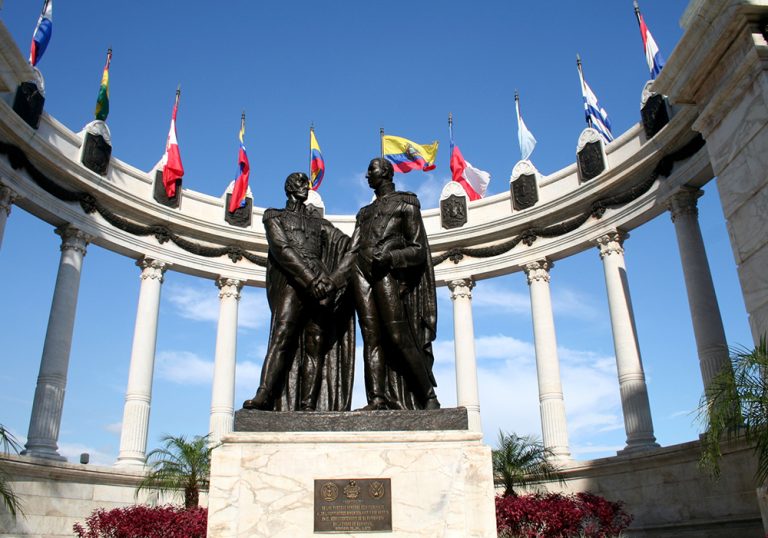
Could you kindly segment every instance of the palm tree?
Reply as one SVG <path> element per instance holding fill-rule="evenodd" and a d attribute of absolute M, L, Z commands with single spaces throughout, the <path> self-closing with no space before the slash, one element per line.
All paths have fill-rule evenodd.
<path fill-rule="evenodd" d="M 207 490 L 209 482 L 211 453 L 213 447 L 208 446 L 208 436 L 195 436 L 190 442 L 183 436 L 173 436 L 167 435 L 162 438 L 163 447 L 152 450 L 147 456 L 149 471 L 137 488 L 137 495 L 142 490 L 153 489 L 161 492 L 176 491 L 183 491 L 185 508 L 189 509 L 198 506 L 200 489 Z"/>
<path fill-rule="evenodd" d="M 499 431 L 498 448 L 492 451 L 492 460 L 494 472 L 502 476 L 505 487 L 504 496 L 517 496 L 513 488 L 528 486 L 534 483 L 551 480 L 557 480 L 562 484 L 564 480 L 558 468 L 552 461 L 555 456 L 553 452 L 547 448 L 534 436 L 519 436 L 513 433 L 509 434 Z"/>
<path fill-rule="evenodd" d="M 0 497 L 4 505 L 15 519 L 18 512 L 23 515 L 22 504 L 21 500 L 14 492 L 10 484 L 10 475 L 0 466 Z M 0 447 L 4 453 L 19 452 L 20 446 L 14 436 L 2 425 L 0 425 Z"/>
<path fill-rule="evenodd" d="M 704 423 L 705 429 L 701 442 L 702 451 L 701 465 L 710 471 L 713 476 L 718 477 L 720 472 L 719 463 L 721 455 L 721 440 L 732 441 L 743 436 L 748 443 L 754 443 L 754 450 L 758 460 L 756 479 L 763 484 L 768 478 L 768 349 L 764 335 L 754 349 L 740 348 L 732 348 L 730 358 L 732 369 L 725 368 L 713 378 L 702 397 L 699 407 L 699 419 Z"/>

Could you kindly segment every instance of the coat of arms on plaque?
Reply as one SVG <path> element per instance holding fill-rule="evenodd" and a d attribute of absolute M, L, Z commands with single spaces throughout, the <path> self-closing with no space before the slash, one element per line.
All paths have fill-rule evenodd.
<path fill-rule="evenodd" d="M 530 208 L 538 202 L 538 193 L 535 174 L 525 174 L 516 179 L 511 184 L 513 203 L 513 209 L 520 210 Z"/>
<path fill-rule="evenodd" d="M 598 176 L 605 170 L 605 164 L 601 144 L 599 141 L 593 141 L 585 144 L 583 148 L 577 154 L 578 165 L 582 181 L 590 180 Z"/>
<path fill-rule="evenodd" d="M 441 213 L 441 219 L 442 227 L 448 229 L 460 227 L 467 223 L 467 199 L 465 196 L 451 195 L 440 201 Z"/>

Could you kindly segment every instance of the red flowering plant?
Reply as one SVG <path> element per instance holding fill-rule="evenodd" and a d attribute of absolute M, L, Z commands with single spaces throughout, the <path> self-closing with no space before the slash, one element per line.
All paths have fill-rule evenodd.
<path fill-rule="evenodd" d="M 500 538 L 608 538 L 620 535 L 631 523 L 632 517 L 624 511 L 622 502 L 610 502 L 602 497 L 588 493 L 580 493 L 569 495 L 552 493 L 517 496 L 500 496 L 496 498 L 497 529 Z"/>
<path fill-rule="evenodd" d="M 207 509 L 200 507 L 186 509 L 173 506 L 150 507 L 142 505 L 138 505 L 130 507 L 109 510 L 99 509 L 92 513 L 85 521 L 85 526 L 77 522 L 73 527 L 73 531 L 78 538 L 205 538 L 207 525 Z"/>

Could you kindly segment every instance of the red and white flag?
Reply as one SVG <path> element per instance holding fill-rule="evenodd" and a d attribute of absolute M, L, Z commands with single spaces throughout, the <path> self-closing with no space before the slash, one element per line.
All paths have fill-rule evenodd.
<path fill-rule="evenodd" d="M 180 90 L 177 90 L 176 98 L 172 114 L 172 117 L 165 150 L 161 163 L 162 164 L 163 182 L 167 196 L 172 199 L 176 194 L 177 181 L 183 177 L 184 172 L 177 140 L 176 129 L 176 119 L 180 94 Z"/>
<path fill-rule="evenodd" d="M 472 166 L 469 162 L 465 161 L 458 147 L 453 144 L 450 161 L 450 166 L 453 180 L 461 184 L 468 196 L 470 200 L 478 200 L 485 196 L 490 180 L 490 173 L 483 171 Z"/>

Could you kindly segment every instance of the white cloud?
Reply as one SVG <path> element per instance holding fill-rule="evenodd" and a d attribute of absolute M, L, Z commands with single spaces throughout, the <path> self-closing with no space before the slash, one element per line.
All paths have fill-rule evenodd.
<path fill-rule="evenodd" d="M 438 207 L 440 194 L 443 188 L 450 178 L 438 178 L 434 173 L 426 173 L 415 171 L 406 175 L 396 174 L 395 179 L 396 188 L 400 191 L 409 191 L 417 193 L 422 209 L 426 209 Z"/>
<path fill-rule="evenodd" d="M 213 379 L 214 361 L 200 356 L 192 352 L 184 351 L 162 351 L 157 354 L 157 372 L 159 378 L 181 385 L 210 385 Z M 245 360 L 237 362 L 236 369 L 236 385 L 238 390 L 243 389 L 249 391 L 255 391 L 259 380 L 261 369 L 261 362 L 257 362 Z"/>
<path fill-rule="evenodd" d="M 89 464 L 109 466 L 115 463 L 116 457 L 114 454 L 109 454 L 93 447 L 88 446 L 81 443 L 71 443 L 59 442 L 59 454 L 67 459 L 71 463 L 79 463 L 81 453 L 89 453 Z"/>
<path fill-rule="evenodd" d="M 112 433 L 120 434 L 122 430 L 122 422 L 117 422 L 113 423 L 107 424 L 102 428 L 106 431 Z"/>
<path fill-rule="evenodd" d="M 219 315 L 219 300 L 217 287 L 210 285 L 198 284 L 187 286 L 169 286 L 168 295 L 169 300 L 179 316 L 186 319 L 217 323 Z M 247 287 L 242 290 L 238 313 L 238 326 L 242 328 L 257 329 L 267 326 L 271 317 L 264 290 Z"/>

